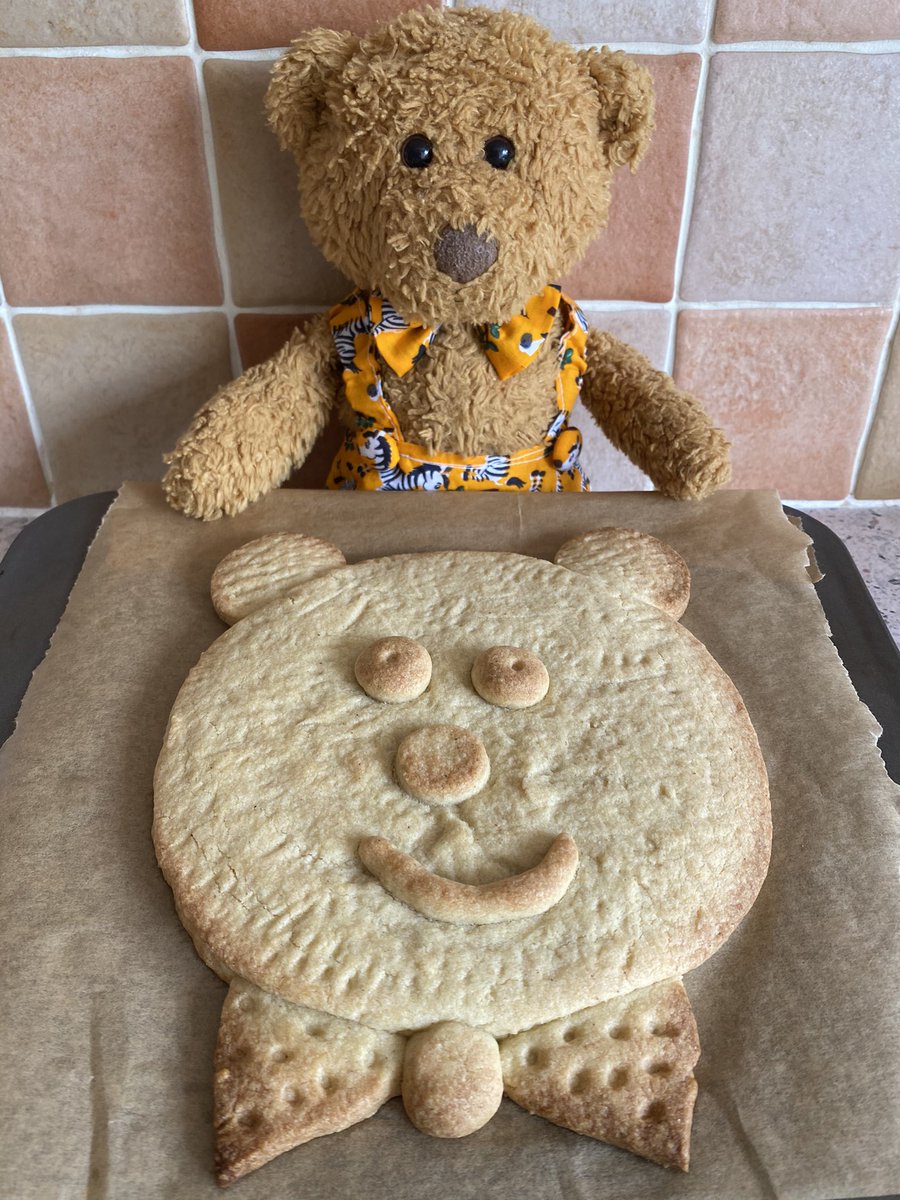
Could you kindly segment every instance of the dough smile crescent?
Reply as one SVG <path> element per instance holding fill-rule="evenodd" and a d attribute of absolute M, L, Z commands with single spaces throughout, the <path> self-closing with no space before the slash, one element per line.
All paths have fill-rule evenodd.
<path fill-rule="evenodd" d="M 460 883 L 435 874 L 398 849 L 383 837 L 366 837 L 359 844 L 359 859 L 390 894 L 427 917 L 454 924 L 489 924 L 544 913 L 564 896 L 577 870 L 579 855 L 575 842 L 567 833 L 561 833 L 554 840 L 540 862 L 533 868 L 491 883 L 476 885 Z"/>

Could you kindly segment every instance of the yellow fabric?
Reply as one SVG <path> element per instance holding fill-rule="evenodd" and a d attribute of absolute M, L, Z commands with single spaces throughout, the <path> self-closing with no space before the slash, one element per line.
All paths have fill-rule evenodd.
<path fill-rule="evenodd" d="M 447 453 L 432 453 L 403 439 L 397 419 L 383 393 L 379 359 L 402 377 L 426 354 L 439 329 L 406 323 L 383 296 L 358 292 L 331 310 L 330 321 L 341 362 L 347 398 L 357 418 L 335 459 L 327 482 L 328 487 L 368 490 L 495 490 L 509 487 L 534 491 L 589 491 L 589 483 L 579 466 L 581 435 L 566 422 L 579 392 L 585 366 L 587 324 L 578 307 L 553 284 L 529 300 L 522 312 L 503 324 L 487 324 L 480 333 L 485 352 L 501 380 L 506 379 L 532 362 L 551 332 L 557 313 L 562 313 L 564 330 L 559 346 L 556 385 L 557 412 L 541 443 L 512 454 L 470 457 Z"/>

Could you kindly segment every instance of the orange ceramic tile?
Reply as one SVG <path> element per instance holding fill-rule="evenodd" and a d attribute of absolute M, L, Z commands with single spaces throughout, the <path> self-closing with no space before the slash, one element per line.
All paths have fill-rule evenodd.
<path fill-rule="evenodd" d="M 284 346 L 294 329 L 302 327 L 310 318 L 310 314 L 273 314 L 241 313 L 235 317 L 235 331 L 243 369 L 247 369 L 268 359 Z"/>
<path fill-rule="evenodd" d="M 631 346 L 648 358 L 652 365 L 659 369 L 664 369 L 672 318 L 666 309 L 639 309 L 592 310 L 588 307 L 585 314 L 590 325 L 610 333 L 615 337 Z"/>
<path fill-rule="evenodd" d="M 733 443 L 734 487 L 775 488 L 787 499 L 840 499 L 849 494 L 853 466 L 870 405 L 873 383 L 891 313 L 881 309 L 802 310 L 749 310 L 683 311 L 678 318 L 675 378 L 679 385 L 695 393 Z"/>
<path fill-rule="evenodd" d="M 859 41 L 900 38 L 900 9 L 895 0 L 854 0 L 853 4 L 832 0 L 718 0 L 713 37 L 720 43 L 761 40 L 830 41 Z"/>
<path fill-rule="evenodd" d="M 691 122 L 699 72 L 699 57 L 689 54 L 670 56 L 635 56 L 653 75 L 657 104 L 656 128 L 651 146 L 635 175 L 622 168 L 612 182 L 612 204 L 608 229 L 591 244 L 585 256 L 565 280 L 567 290 L 581 299 L 624 299 L 666 302 L 672 297 L 675 259 L 681 221 Z"/>
<path fill-rule="evenodd" d="M 176 56 L 126 59 L 101 57 L 29 57 L 0 58 L 0 93 L 3 97 L 3 135 L 0 139 L 0 271 L 9 303 L 25 306 L 99 303 L 202 304 L 220 302 L 221 290 L 213 242 L 208 182 L 202 147 L 194 71 L 188 57 Z"/>
<path fill-rule="evenodd" d="M 0 507 L 47 507 L 50 499 L 33 438 L 10 349 L 5 326 L 0 325 Z"/>
<path fill-rule="evenodd" d="M 0 28 L 0 45 L 24 47 L 58 47 L 80 45 L 184 45 L 188 39 L 188 29 L 183 0 L 131 0 L 127 3 L 101 3 L 77 0 L 4 0 Z"/>
<path fill-rule="evenodd" d="M 895 295 L 900 261 L 900 127 L 900 54 L 802 52 L 732 51 L 713 55 L 705 104 L 699 167 L 681 287 L 681 297 L 690 300 L 830 301 L 891 303 Z"/>
<path fill-rule="evenodd" d="M 291 155 L 280 150 L 276 139 L 266 123 L 263 100 L 272 63 L 225 60 L 209 60 L 204 71 L 209 101 L 220 195 L 234 301 L 241 306 L 304 304 L 331 305 L 348 293 L 352 286 L 329 264 L 313 244 L 299 213 L 296 165 Z"/>
<path fill-rule="evenodd" d="M 14 322 L 36 412 L 42 431 L 59 502 L 90 492 L 117 488 L 124 479 L 153 480 L 162 477 L 162 453 L 172 447 L 195 413 L 232 374 L 226 318 L 219 312 L 181 314 L 19 315 Z"/>
<path fill-rule="evenodd" d="M 200 46 L 213 50 L 235 50 L 285 46 L 307 28 L 328 27 L 363 34 L 380 22 L 388 20 L 409 8 L 437 7 L 441 0 L 193 0 Z"/>
<path fill-rule="evenodd" d="M 476 4 L 494 9 L 511 8 L 535 17 L 558 38 L 578 43 L 639 42 L 696 43 L 703 39 L 710 0 L 513 0 L 466 0 L 457 7 L 470 7 Z"/>
<path fill-rule="evenodd" d="M 864 457 L 855 491 L 856 496 L 862 499 L 900 499 L 900 340 L 895 336 L 890 363 L 880 394 L 874 421 L 867 440 Z"/>

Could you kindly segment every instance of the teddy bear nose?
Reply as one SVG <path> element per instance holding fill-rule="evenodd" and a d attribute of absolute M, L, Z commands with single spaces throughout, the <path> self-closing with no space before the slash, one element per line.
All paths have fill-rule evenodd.
<path fill-rule="evenodd" d="M 490 763 L 486 749 L 479 738 L 467 730 L 453 725 L 431 725 L 418 728 L 404 738 L 398 747 L 394 765 L 395 775 L 400 785 L 409 795 L 426 802 L 447 805 L 461 802 L 479 793 L 487 782 L 490 774 Z"/>
<path fill-rule="evenodd" d="M 467 283 L 479 277 L 493 265 L 498 256 L 498 242 L 493 238 L 479 235 L 473 225 L 467 225 L 460 229 L 446 227 L 439 236 L 434 246 L 434 257 L 439 271 L 459 283 Z"/>

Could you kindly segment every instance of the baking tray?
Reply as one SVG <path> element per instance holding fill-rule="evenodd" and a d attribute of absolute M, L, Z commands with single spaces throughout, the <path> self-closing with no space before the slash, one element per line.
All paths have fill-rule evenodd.
<path fill-rule="evenodd" d="M 51 509 L 26 527 L 13 542 L 0 565 L 0 687 L 0 745 L 12 733 L 18 709 L 34 670 L 43 658 L 89 547 L 116 493 L 106 492 L 82 497 Z M 833 531 L 809 515 L 785 506 L 786 515 L 800 519 L 804 530 L 812 539 L 816 560 L 824 577 L 815 586 L 830 626 L 833 641 L 858 694 L 883 728 L 879 746 L 890 777 L 900 784 L 900 654 L 846 547 Z"/>
<path fill-rule="evenodd" d="M 57 507 L 31 523 L 18 535 L 0 566 L 0 744 L 12 733 L 19 706 L 34 670 L 43 658 L 91 543 L 116 493 L 108 492 L 81 498 Z M 817 561 L 825 577 L 815 586 L 832 631 L 832 637 L 855 688 L 884 729 L 879 745 L 890 775 L 900 784 L 900 654 L 844 544 L 831 530 L 806 514 L 785 507 L 785 513 L 798 519 L 812 540 Z"/>

